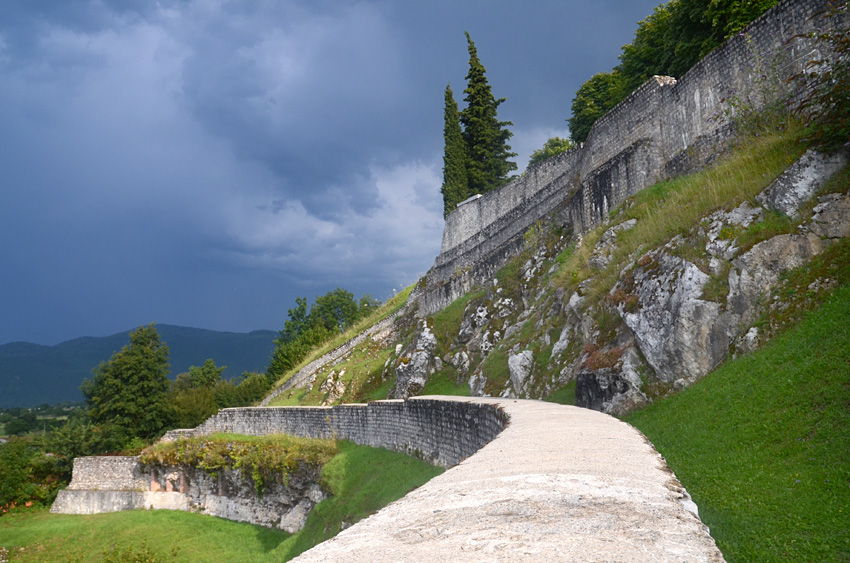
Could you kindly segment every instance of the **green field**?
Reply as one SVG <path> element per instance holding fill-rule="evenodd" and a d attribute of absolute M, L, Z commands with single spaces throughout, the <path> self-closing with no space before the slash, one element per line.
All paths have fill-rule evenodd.
<path fill-rule="evenodd" d="M 0 545 L 9 550 L 12 561 L 81 561 L 184 561 L 188 562 L 241 561 L 285 561 L 339 532 L 343 523 L 353 523 L 401 497 L 443 471 L 417 459 L 387 450 L 362 446 L 340 441 L 337 455 L 324 466 L 321 476 L 334 495 L 315 507 L 303 530 L 294 534 L 197 514 L 172 511 L 134 511 L 95 515 L 53 515 L 42 509 L 11 513 L 0 517 Z"/>
<path fill-rule="evenodd" d="M 784 333 L 756 353 L 729 362 L 692 387 L 625 418 L 648 436 L 698 504 L 701 516 L 729 562 L 850 561 L 850 285 L 843 285 L 819 308 L 809 313 L 797 327 Z"/>

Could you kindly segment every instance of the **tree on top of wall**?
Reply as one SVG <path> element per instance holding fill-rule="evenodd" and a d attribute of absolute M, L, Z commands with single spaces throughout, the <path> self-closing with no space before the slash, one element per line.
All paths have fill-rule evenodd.
<path fill-rule="evenodd" d="M 457 205 L 468 197 L 467 154 L 460 122 L 460 116 L 457 103 L 454 98 L 450 85 L 447 85 L 445 92 L 443 179 L 441 190 L 444 204 L 444 217 L 448 215 Z"/>
<path fill-rule="evenodd" d="M 469 194 L 482 194 L 499 187 L 508 181 L 510 172 L 517 169 L 517 164 L 508 160 L 515 156 L 507 142 L 513 133 L 506 127 L 514 124 L 508 121 L 499 121 L 497 117 L 497 108 L 506 98 L 495 99 L 485 74 L 486 70 L 478 57 L 476 47 L 468 32 L 466 32 L 469 56 L 469 70 L 467 76 L 467 87 L 464 91 L 467 106 L 459 115 L 464 128 L 463 136 L 466 143 L 468 160 L 467 170 Z"/>
<path fill-rule="evenodd" d="M 679 78 L 703 57 L 777 3 L 778 0 L 683 0 L 671 0 L 659 6 L 646 18 L 639 23 L 632 42 L 623 46 L 618 65 L 610 72 L 595 75 L 581 86 L 572 104 L 572 116 L 568 119 L 574 142 L 584 142 L 594 121 L 654 75 L 667 75 Z"/>

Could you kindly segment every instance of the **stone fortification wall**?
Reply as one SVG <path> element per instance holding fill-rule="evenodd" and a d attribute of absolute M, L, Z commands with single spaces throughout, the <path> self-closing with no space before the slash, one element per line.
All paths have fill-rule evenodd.
<path fill-rule="evenodd" d="M 183 436 L 197 436 L 220 432 L 254 435 L 281 433 L 314 438 L 333 438 L 349 440 L 362 445 L 381 447 L 414 455 L 436 465 L 449 468 L 471 455 L 495 437 L 506 426 L 507 418 L 501 410 L 491 405 L 417 398 L 408 400 L 379 401 L 366 404 L 351 404 L 328 407 L 260 407 L 223 409 L 195 429 L 170 431 L 163 439 L 170 440 Z"/>
<path fill-rule="evenodd" d="M 384 341 L 392 336 L 395 320 L 405 313 L 406 309 L 402 308 L 334 349 L 309 363 L 293 375 L 280 386 L 274 390 L 261 402 L 261 406 L 265 406 L 280 394 L 293 388 L 303 385 L 314 374 L 325 366 L 344 357 L 355 347 L 362 343 L 367 337 L 375 341 Z"/>
<path fill-rule="evenodd" d="M 439 466 L 450 467 L 472 455 L 498 435 L 508 423 L 508 417 L 498 405 L 467 402 L 459 400 L 412 399 L 330 407 L 263 407 L 224 409 L 195 429 L 170 431 L 163 440 L 222 432 L 256 435 L 283 433 L 304 437 L 346 439 L 362 445 L 380 447 L 415 455 Z M 221 517 L 294 531 L 300 529 L 313 506 L 325 496 L 317 484 L 318 475 L 293 475 L 287 485 L 271 484 L 260 499 L 256 494 L 250 476 L 242 476 L 238 470 L 220 472 L 214 478 L 192 467 L 145 467 L 140 465 L 137 457 L 114 457 L 75 458 L 72 482 L 68 488 L 60 492 L 51 509 L 53 513 L 87 514 L 145 508 L 201 511 Z"/>
<path fill-rule="evenodd" d="M 145 499 L 145 492 L 148 488 L 149 478 L 138 464 L 138 458 L 130 456 L 77 457 L 74 462 L 72 483 L 64 490 L 60 491 L 50 511 L 56 513 L 91 514 L 120 511 L 143 507 Z"/>
<path fill-rule="evenodd" d="M 73 480 L 68 488 L 82 490 L 145 490 L 148 486 L 148 478 L 139 468 L 136 456 L 94 456 L 90 457 L 75 458 L 73 470 Z"/>
<path fill-rule="evenodd" d="M 189 466 L 147 466 L 140 464 L 138 457 L 116 456 L 75 458 L 71 485 L 59 493 L 51 509 L 53 513 L 76 514 L 92 514 L 139 509 L 166 509 L 203 512 L 209 515 L 281 529 L 293 533 L 301 529 L 314 505 L 327 497 L 319 484 L 319 468 L 305 466 L 292 473 L 285 484 L 274 481 L 267 482 L 262 495 L 258 494 L 252 477 L 243 473 L 241 469 L 222 469 L 212 475 L 201 469 Z"/>
<path fill-rule="evenodd" d="M 639 191 L 663 179 L 695 171 L 716 158 L 730 132 L 730 99 L 744 101 L 751 109 L 763 105 L 766 92 L 780 93 L 786 86 L 786 79 L 800 70 L 818 53 L 807 39 L 795 36 L 824 23 L 811 17 L 826 7 L 829 0 L 783 0 L 739 34 L 701 60 L 678 81 L 669 77 L 653 77 L 595 123 L 585 143 L 581 147 L 529 169 L 526 174 L 503 187 L 459 207 L 447 217 L 441 252 L 426 278 L 426 284 L 412 296 L 423 316 L 442 309 L 477 283 L 482 283 L 522 248 L 522 234 L 537 221 L 552 216 L 578 233 L 607 220 L 608 211 Z"/>

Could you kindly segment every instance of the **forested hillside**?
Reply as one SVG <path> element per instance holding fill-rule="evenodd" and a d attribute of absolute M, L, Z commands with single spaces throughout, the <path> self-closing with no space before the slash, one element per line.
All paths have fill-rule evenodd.
<path fill-rule="evenodd" d="M 30 406 L 68 401 L 77 402 L 84 399 L 79 387 L 84 379 L 92 376 L 92 371 L 126 343 L 128 331 L 104 337 L 82 337 L 51 346 L 46 346 L 23 342 L 14 342 L 0 346 L 0 407 Z M 260 330 L 249 333 L 222 332 L 169 325 L 157 325 L 158 332 L 171 349 L 170 360 L 172 377 L 189 370 L 190 366 L 202 366 L 207 359 L 213 359 L 218 366 L 227 366 L 222 375 L 227 379 L 238 377 L 244 372 L 264 372 L 274 347 L 275 331 Z"/>

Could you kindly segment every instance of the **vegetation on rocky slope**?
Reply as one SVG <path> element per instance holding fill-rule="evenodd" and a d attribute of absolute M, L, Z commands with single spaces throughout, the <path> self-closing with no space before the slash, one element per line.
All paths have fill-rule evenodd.
<path fill-rule="evenodd" d="M 642 355 L 630 358 L 629 328 L 622 318 L 644 306 L 634 291 L 633 275 L 660 267 L 661 256 L 692 265 L 707 280 L 695 298 L 722 313 L 733 310 L 730 272 L 743 264 L 723 257 L 710 242 L 740 258 L 771 241 L 811 241 L 814 218 L 826 202 L 844 201 L 850 187 L 850 169 L 844 168 L 792 217 L 761 207 L 754 198 L 803 153 L 801 125 L 789 120 L 781 130 L 742 140 L 709 170 L 652 186 L 612 212 L 608 223 L 578 238 L 542 222 L 526 234 L 525 249 L 490 280 L 431 317 L 417 322 L 412 311 L 398 324 L 395 338 L 383 345 L 369 342 L 317 375 L 307 390 L 294 390 L 288 401 L 314 404 L 385 397 L 398 387 L 399 367 L 427 351 L 427 382 L 412 393 L 444 392 L 519 396 L 575 405 L 578 373 L 614 373 L 633 360 L 642 401 L 625 402 L 622 412 L 651 439 L 696 501 L 728 561 L 845 560 L 850 556 L 850 531 L 847 527 L 850 436 L 846 401 L 850 364 L 850 243 L 847 238 L 822 239 L 823 248 L 797 265 L 782 265 L 723 352 L 726 361 L 691 380 L 666 380 L 655 374 Z M 571 316 L 575 328 L 565 339 L 563 328 Z M 434 335 L 433 348 L 423 345 L 425 333 Z M 740 223 L 728 219 L 737 213 L 750 218 Z M 342 383 L 333 394 L 327 382 Z"/>

